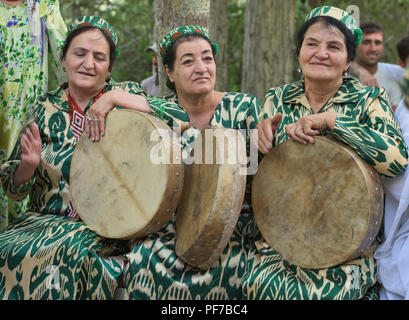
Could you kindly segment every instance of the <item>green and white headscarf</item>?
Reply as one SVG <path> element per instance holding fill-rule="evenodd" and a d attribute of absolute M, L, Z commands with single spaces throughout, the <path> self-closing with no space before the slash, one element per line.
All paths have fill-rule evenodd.
<path fill-rule="evenodd" d="M 305 22 L 315 17 L 324 16 L 328 16 L 336 19 L 340 21 L 346 25 L 346 27 L 355 35 L 357 45 L 360 45 L 363 35 L 362 31 L 357 24 L 353 16 L 347 12 L 341 9 L 335 7 L 327 6 L 323 6 L 314 9 L 306 16 Z"/>
<path fill-rule="evenodd" d="M 169 48 L 179 39 L 184 36 L 192 34 L 196 34 L 200 35 L 204 37 L 211 42 L 213 50 L 216 56 L 219 48 L 217 44 L 211 41 L 208 32 L 202 27 L 195 25 L 190 25 L 188 26 L 184 26 L 176 28 L 164 36 L 164 38 L 160 41 L 159 48 L 161 57 L 163 58 Z"/>
<path fill-rule="evenodd" d="M 111 38 L 116 46 L 118 43 L 118 38 L 116 33 L 112 26 L 106 21 L 103 19 L 98 17 L 92 16 L 82 16 L 72 21 L 68 28 L 68 34 L 80 28 L 90 26 L 95 27 L 99 29 L 104 32 L 107 36 Z"/>

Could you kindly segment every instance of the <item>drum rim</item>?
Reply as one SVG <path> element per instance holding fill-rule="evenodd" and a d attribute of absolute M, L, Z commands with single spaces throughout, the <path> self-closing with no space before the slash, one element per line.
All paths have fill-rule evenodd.
<path fill-rule="evenodd" d="M 199 230 L 199 233 L 194 242 L 190 244 L 182 249 L 179 241 L 180 237 L 178 230 L 180 227 L 180 223 L 178 223 L 178 215 L 176 215 L 176 221 L 175 225 L 176 235 L 176 239 L 175 248 L 176 254 L 189 264 L 199 269 L 206 270 L 214 265 L 230 240 L 239 219 L 246 189 L 246 175 L 240 174 L 239 168 L 243 166 L 238 164 L 214 164 L 217 166 L 218 176 L 234 176 L 234 183 L 227 183 L 224 181 L 217 181 L 215 189 L 215 196 L 206 218 L 205 223 Z M 218 219 L 217 212 L 230 209 L 229 222 L 235 222 L 226 225 L 223 229 L 220 239 L 212 253 L 207 256 L 203 256 L 196 258 L 192 256 L 196 250 L 204 245 L 209 233 L 208 229 Z M 229 205 L 225 205 L 223 210 L 215 207 L 217 204 L 225 202 L 225 196 L 222 191 L 227 185 L 232 191 L 233 196 Z M 237 134 L 241 134 L 239 130 L 229 128 L 213 127 L 208 127 L 201 130 L 201 134 L 205 129 L 226 130 L 232 130 Z M 246 148 L 238 144 L 242 152 L 246 152 Z M 242 190 L 237 190 L 240 186 Z M 184 196 L 182 195 L 181 202 Z"/>
<path fill-rule="evenodd" d="M 164 194 L 161 201 L 158 206 L 158 211 L 154 216 L 159 215 L 161 220 L 157 222 L 147 221 L 138 231 L 124 232 L 116 232 L 100 230 L 99 226 L 93 225 L 86 215 L 78 210 L 78 200 L 73 198 L 73 190 L 76 186 L 72 179 L 73 172 L 72 167 L 78 154 L 76 146 L 81 142 L 78 140 L 74 150 L 70 166 L 70 196 L 79 217 L 82 221 L 84 223 L 99 235 L 105 238 L 116 239 L 128 239 L 141 238 L 159 230 L 163 227 L 164 224 L 170 220 L 174 210 L 175 204 L 172 204 L 165 209 L 163 203 L 165 198 L 174 193 L 175 195 L 174 199 L 178 202 L 180 197 L 183 185 L 183 165 L 172 163 L 166 166 L 165 174 L 167 183 L 164 190 Z M 148 120 L 149 125 L 154 129 L 163 128 L 171 131 L 170 127 L 162 120 L 152 115 L 138 111 L 125 109 L 117 109 L 119 110 L 114 110 L 107 115 L 107 122 L 109 117 L 112 118 L 117 112 L 138 114 L 138 115 Z M 170 143 L 163 143 L 164 147 L 169 154 L 174 146 Z M 171 192 L 168 187 L 176 184 L 177 186 Z M 169 177 L 176 177 L 178 181 L 177 183 L 173 182 Z M 79 139 L 89 139 L 83 135 Z"/>

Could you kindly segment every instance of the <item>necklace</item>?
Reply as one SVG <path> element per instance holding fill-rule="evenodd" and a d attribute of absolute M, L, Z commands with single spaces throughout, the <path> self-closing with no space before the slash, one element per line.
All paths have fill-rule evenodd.
<path fill-rule="evenodd" d="M 105 93 L 105 89 L 102 89 L 90 102 L 84 110 L 79 107 L 77 103 L 68 90 L 68 109 L 69 113 L 71 130 L 74 134 L 77 141 L 82 134 L 85 128 L 86 113 L 89 108 L 99 97 Z"/>

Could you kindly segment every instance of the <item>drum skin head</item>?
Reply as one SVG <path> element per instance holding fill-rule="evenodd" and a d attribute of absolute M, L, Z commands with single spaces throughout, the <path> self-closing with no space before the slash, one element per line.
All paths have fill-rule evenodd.
<path fill-rule="evenodd" d="M 94 143 L 84 135 L 79 139 L 72 159 L 70 175 L 70 190 L 74 205 L 80 218 L 97 233 L 103 237 L 119 239 L 142 238 L 160 229 L 164 224 L 170 220 L 180 198 L 183 187 L 183 164 L 159 164 L 152 162 L 151 153 L 153 148 L 160 148 L 159 152 L 166 154 L 171 153 L 172 143 L 163 139 L 152 141 L 151 134 L 155 129 L 171 130 L 168 126 L 161 120 L 150 115 L 130 110 L 114 110 L 108 114 L 106 121 L 106 134 L 99 142 Z"/>
<path fill-rule="evenodd" d="M 316 136 L 314 144 L 303 145 L 292 140 L 288 140 L 275 148 L 262 159 L 252 184 L 252 201 L 256 222 L 266 242 L 286 260 L 291 263 L 304 268 L 319 269 L 331 267 L 353 259 L 362 254 L 372 243 L 380 228 L 383 211 L 383 191 L 378 174 L 351 149 L 336 140 Z"/>
<path fill-rule="evenodd" d="M 203 158 L 201 163 L 194 162 L 186 167 L 183 190 L 176 216 L 176 254 L 192 266 L 204 270 L 208 269 L 216 263 L 231 237 L 238 221 L 244 197 L 246 184 L 246 176 L 239 168 L 246 169 L 246 165 L 239 162 L 229 164 L 227 152 L 229 145 L 229 140 L 216 138 L 217 134 L 224 134 L 237 141 L 240 132 L 232 129 L 226 130 L 217 127 L 218 133 L 213 136 L 213 151 L 206 150 L 206 145 L 209 145 L 204 130 L 212 129 L 203 129 L 201 135 L 203 139 L 199 145 L 195 145 L 194 150 L 201 147 Z M 237 144 L 237 152 L 246 155 L 245 143 L 241 145 Z M 215 154 L 223 149 L 220 154 L 224 154 L 224 160 L 216 160 Z M 204 158 L 213 159 L 211 163 L 207 163 Z"/>

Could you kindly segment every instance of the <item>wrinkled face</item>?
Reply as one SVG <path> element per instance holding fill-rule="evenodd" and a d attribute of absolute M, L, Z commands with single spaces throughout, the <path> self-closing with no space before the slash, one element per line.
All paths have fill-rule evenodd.
<path fill-rule="evenodd" d="M 103 88 L 105 84 L 105 81 L 109 74 L 110 54 L 110 49 L 109 44 L 100 30 L 96 29 L 91 29 L 80 34 L 73 39 L 68 49 L 65 57 L 62 61 L 62 65 L 67 73 L 69 87 L 79 90 L 85 90 L 91 93 L 97 92 Z"/>
<path fill-rule="evenodd" d="M 173 71 L 166 67 L 166 71 L 170 81 L 175 84 L 177 93 L 178 95 L 189 94 L 202 94 L 210 92 L 214 89 L 216 78 L 216 65 L 210 44 L 205 39 L 196 39 L 191 41 L 181 43 L 177 48 L 175 61 Z"/>
<path fill-rule="evenodd" d="M 348 55 L 345 38 L 341 31 L 333 26 L 327 26 L 321 20 L 315 24 L 311 25 L 305 34 L 298 59 L 301 68 L 306 80 L 317 81 L 333 81 L 342 80 L 343 73 L 347 71 L 350 65 L 348 61 Z"/>
<path fill-rule="evenodd" d="M 376 32 L 378 33 L 364 34 L 362 41 L 358 48 L 357 53 L 357 57 L 360 63 L 366 66 L 373 66 L 377 64 L 380 59 L 382 55 L 384 50 L 383 37 L 382 33 Z"/>

